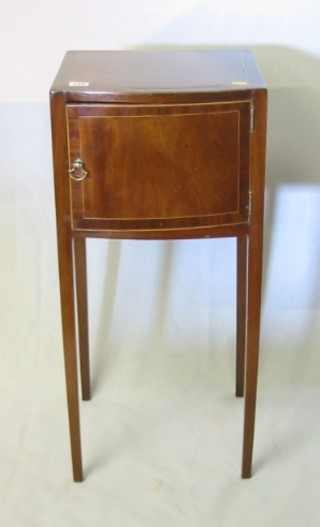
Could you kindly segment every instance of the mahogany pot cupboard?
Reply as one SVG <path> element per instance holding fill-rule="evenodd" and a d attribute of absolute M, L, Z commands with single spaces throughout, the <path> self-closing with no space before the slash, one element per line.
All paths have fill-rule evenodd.
<path fill-rule="evenodd" d="M 127 239 L 160 240 L 225 237 L 237 237 L 236 396 L 245 395 L 242 478 L 251 477 L 255 415 L 259 341 L 261 291 L 267 91 L 252 53 L 248 50 L 207 51 L 71 51 L 66 54 L 50 92 L 55 193 L 63 339 L 73 472 L 75 482 L 83 480 L 79 411 L 77 341 L 79 348 L 80 375 L 83 399 L 90 399 L 86 265 L 86 237 Z"/>

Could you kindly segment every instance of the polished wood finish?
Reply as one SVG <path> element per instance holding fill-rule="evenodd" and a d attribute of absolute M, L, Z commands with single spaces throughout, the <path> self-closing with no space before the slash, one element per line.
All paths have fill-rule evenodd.
<path fill-rule="evenodd" d="M 264 176 L 266 124 L 266 88 L 250 51 L 111 52 L 67 52 L 51 91 L 51 107 L 62 323 L 74 481 L 82 481 L 75 315 L 77 307 L 80 372 L 83 399 L 90 399 L 90 389 L 85 237 L 148 239 L 180 239 L 231 236 L 237 237 L 237 337 L 236 396 L 245 395 L 245 411 L 242 477 L 251 477 L 258 365 L 263 237 Z M 82 159 L 86 173 L 75 170 L 74 175 L 84 177 L 80 182 L 72 179 L 68 173 L 76 159 Z"/>
<path fill-rule="evenodd" d="M 72 206 L 72 222 L 74 230 L 105 230 L 109 228 L 122 231 L 134 230 L 138 238 L 140 229 L 158 229 L 163 233 L 165 229 L 174 228 L 177 236 L 179 228 L 234 224 L 246 222 L 248 218 L 249 164 L 249 141 L 248 130 L 250 102 L 220 104 L 133 106 L 119 104 L 111 106 L 68 105 L 67 110 L 70 142 L 69 163 L 82 156 L 90 173 L 82 182 L 71 180 Z"/>
<path fill-rule="evenodd" d="M 237 239 L 237 318 L 236 322 L 237 326 L 236 355 L 236 396 L 241 398 L 244 394 L 245 359 L 246 339 L 246 329 L 247 307 L 247 247 L 248 243 L 247 236 L 239 236 Z"/>
<path fill-rule="evenodd" d="M 75 271 L 76 285 L 77 306 L 78 322 L 78 330 L 79 348 L 82 395 L 82 400 L 90 400 L 90 377 L 89 354 L 88 318 L 87 282 L 86 259 L 86 243 L 85 238 L 74 237 L 74 244 Z"/>

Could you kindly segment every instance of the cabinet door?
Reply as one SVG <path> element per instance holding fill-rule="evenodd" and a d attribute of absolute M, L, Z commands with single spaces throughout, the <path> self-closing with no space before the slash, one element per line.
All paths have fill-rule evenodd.
<path fill-rule="evenodd" d="M 67 109 L 69 144 L 69 166 L 79 157 L 84 163 L 88 176 L 80 182 L 70 179 L 73 228 L 83 230 L 108 230 L 171 229 L 238 224 L 248 222 L 249 170 L 249 101 L 238 102 L 182 105 L 85 105 L 69 105 Z"/>

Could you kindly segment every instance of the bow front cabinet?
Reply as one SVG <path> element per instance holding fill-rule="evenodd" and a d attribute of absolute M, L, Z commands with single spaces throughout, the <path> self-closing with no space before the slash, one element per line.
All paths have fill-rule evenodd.
<path fill-rule="evenodd" d="M 79 418 L 78 361 L 83 399 L 90 399 L 86 265 L 86 237 L 96 237 L 126 239 L 163 240 L 224 237 L 237 237 L 237 298 L 236 395 L 245 395 L 245 408 L 242 477 L 251 476 L 258 363 L 263 235 L 263 220 L 267 91 L 251 51 L 71 51 L 66 54 L 50 92 L 62 323 L 69 417 L 74 481 L 83 480 Z"/>

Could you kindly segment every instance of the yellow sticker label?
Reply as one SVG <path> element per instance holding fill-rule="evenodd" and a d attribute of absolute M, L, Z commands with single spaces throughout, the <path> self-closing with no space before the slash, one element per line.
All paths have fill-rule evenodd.
<path fill-rule="evenodd" d="M 89 86 L 89 82 L 75 81 L 70 81 L 69 84 L 70 87 L 85 87 Z"/>

